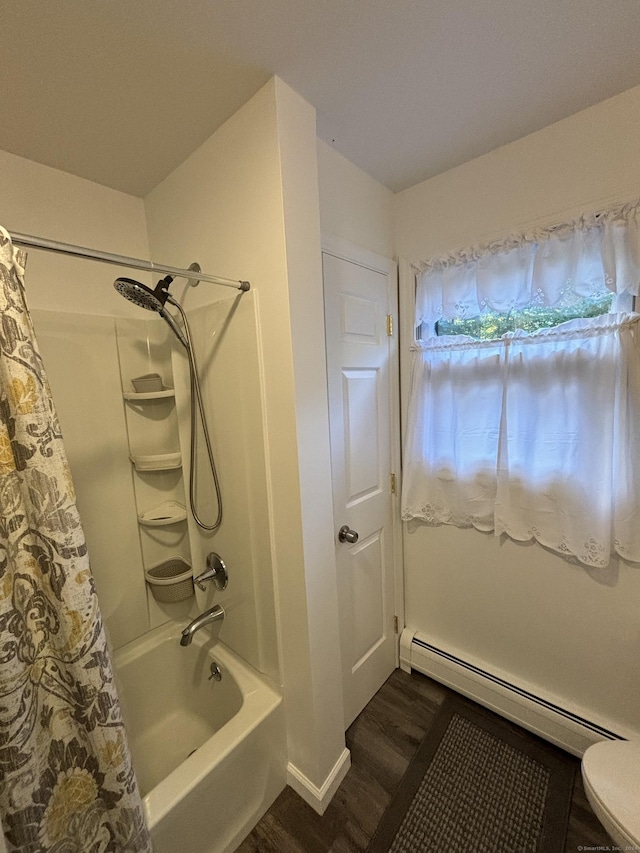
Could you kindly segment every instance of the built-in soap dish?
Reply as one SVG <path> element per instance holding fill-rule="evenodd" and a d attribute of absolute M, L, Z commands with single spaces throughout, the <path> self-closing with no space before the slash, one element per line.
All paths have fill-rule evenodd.
<path fill-rule="evenodd" d="M 160 400 L 175 397 L 175 390 L 173 389 L 164 388 L 164 389 L 156 391 L 140 392 L 123 392 L 123 396 L 125 400 L 133 402 Z"/>
<path fill-rule="evenodd" d="M 182 601 L 194 595 L 193 570 L 190 564 L 182 557 L 174 556 L 159 563 L 145 570 L 145 578 L 151 587 L 152 593 L 156 600 L 167 603 Z"/>
<path fill-rule="evenodd" d="M 180 451 L 173 453 L 148 455 L 131 455 L 130 458 L 133 463 L 136 470 L 141 471 L 151 471 L 170 470 L 180 468 L 182 464 L 182 459 Z"/>
<path fill-rule="evenodd" d="M 146 511 L 138 514 L 138 520 L 140 524 L 147 526 L 165 526 L 177 523 L 185 520 L 187 516 L 185 507 L 181 504 L 175 501 L 166 501 Z"/>

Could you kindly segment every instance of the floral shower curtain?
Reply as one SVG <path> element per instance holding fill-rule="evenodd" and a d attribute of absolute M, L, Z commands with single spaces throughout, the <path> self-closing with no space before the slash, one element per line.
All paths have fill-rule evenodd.
<path fill-rule="evenodd" d="M 101 618 L 62 438 L 24 297 L 21 260 L 4 229 L 0 231 L 0 811 L 8 849 L 25 853 L 86 853 L 152 851 L 127 745 Z"/>

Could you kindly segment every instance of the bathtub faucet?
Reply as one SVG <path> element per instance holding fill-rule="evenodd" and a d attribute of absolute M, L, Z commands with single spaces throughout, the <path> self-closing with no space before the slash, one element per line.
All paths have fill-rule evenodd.
<path fill-rule="evenodd" d="M 219 604 L 197 616 L 182 632 L 180 643 L 181 646 L 188 646 L 192 641 L 194 633 L 201 628 L 205 626 L 216 622 L 220 622 L 224 619 L 225 613 L 224 609 Z"/>

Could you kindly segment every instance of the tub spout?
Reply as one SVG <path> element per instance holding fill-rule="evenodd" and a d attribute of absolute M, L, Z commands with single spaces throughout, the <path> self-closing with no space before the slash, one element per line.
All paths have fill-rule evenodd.
<path fill-rule="evenodd" d="M 206 625 L 212 624 L 216 622 L 220 622 L 224 619 L 225 613 L 224 609 L 219 604 L 197 616 L 182 632 L 180 643 L 181 646 L 188 646 L 192 641 L 194 633 Z"/>

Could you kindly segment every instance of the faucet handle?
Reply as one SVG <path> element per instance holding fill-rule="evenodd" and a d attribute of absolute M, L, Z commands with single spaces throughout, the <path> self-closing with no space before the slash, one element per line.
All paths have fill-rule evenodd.
<path fill-rule="evenodd" d="M 206 561 L 207 569 L 202 573 L 194 578 L 194 582 L 202 591 L 206 591 L 205 581 L 212 580 L 217 588 L 217 589 L 222 590 L 226 589 L 228 582 L 228 572 L 224 562 L 217 553 L 211 552 L 207 557 Z"/>

